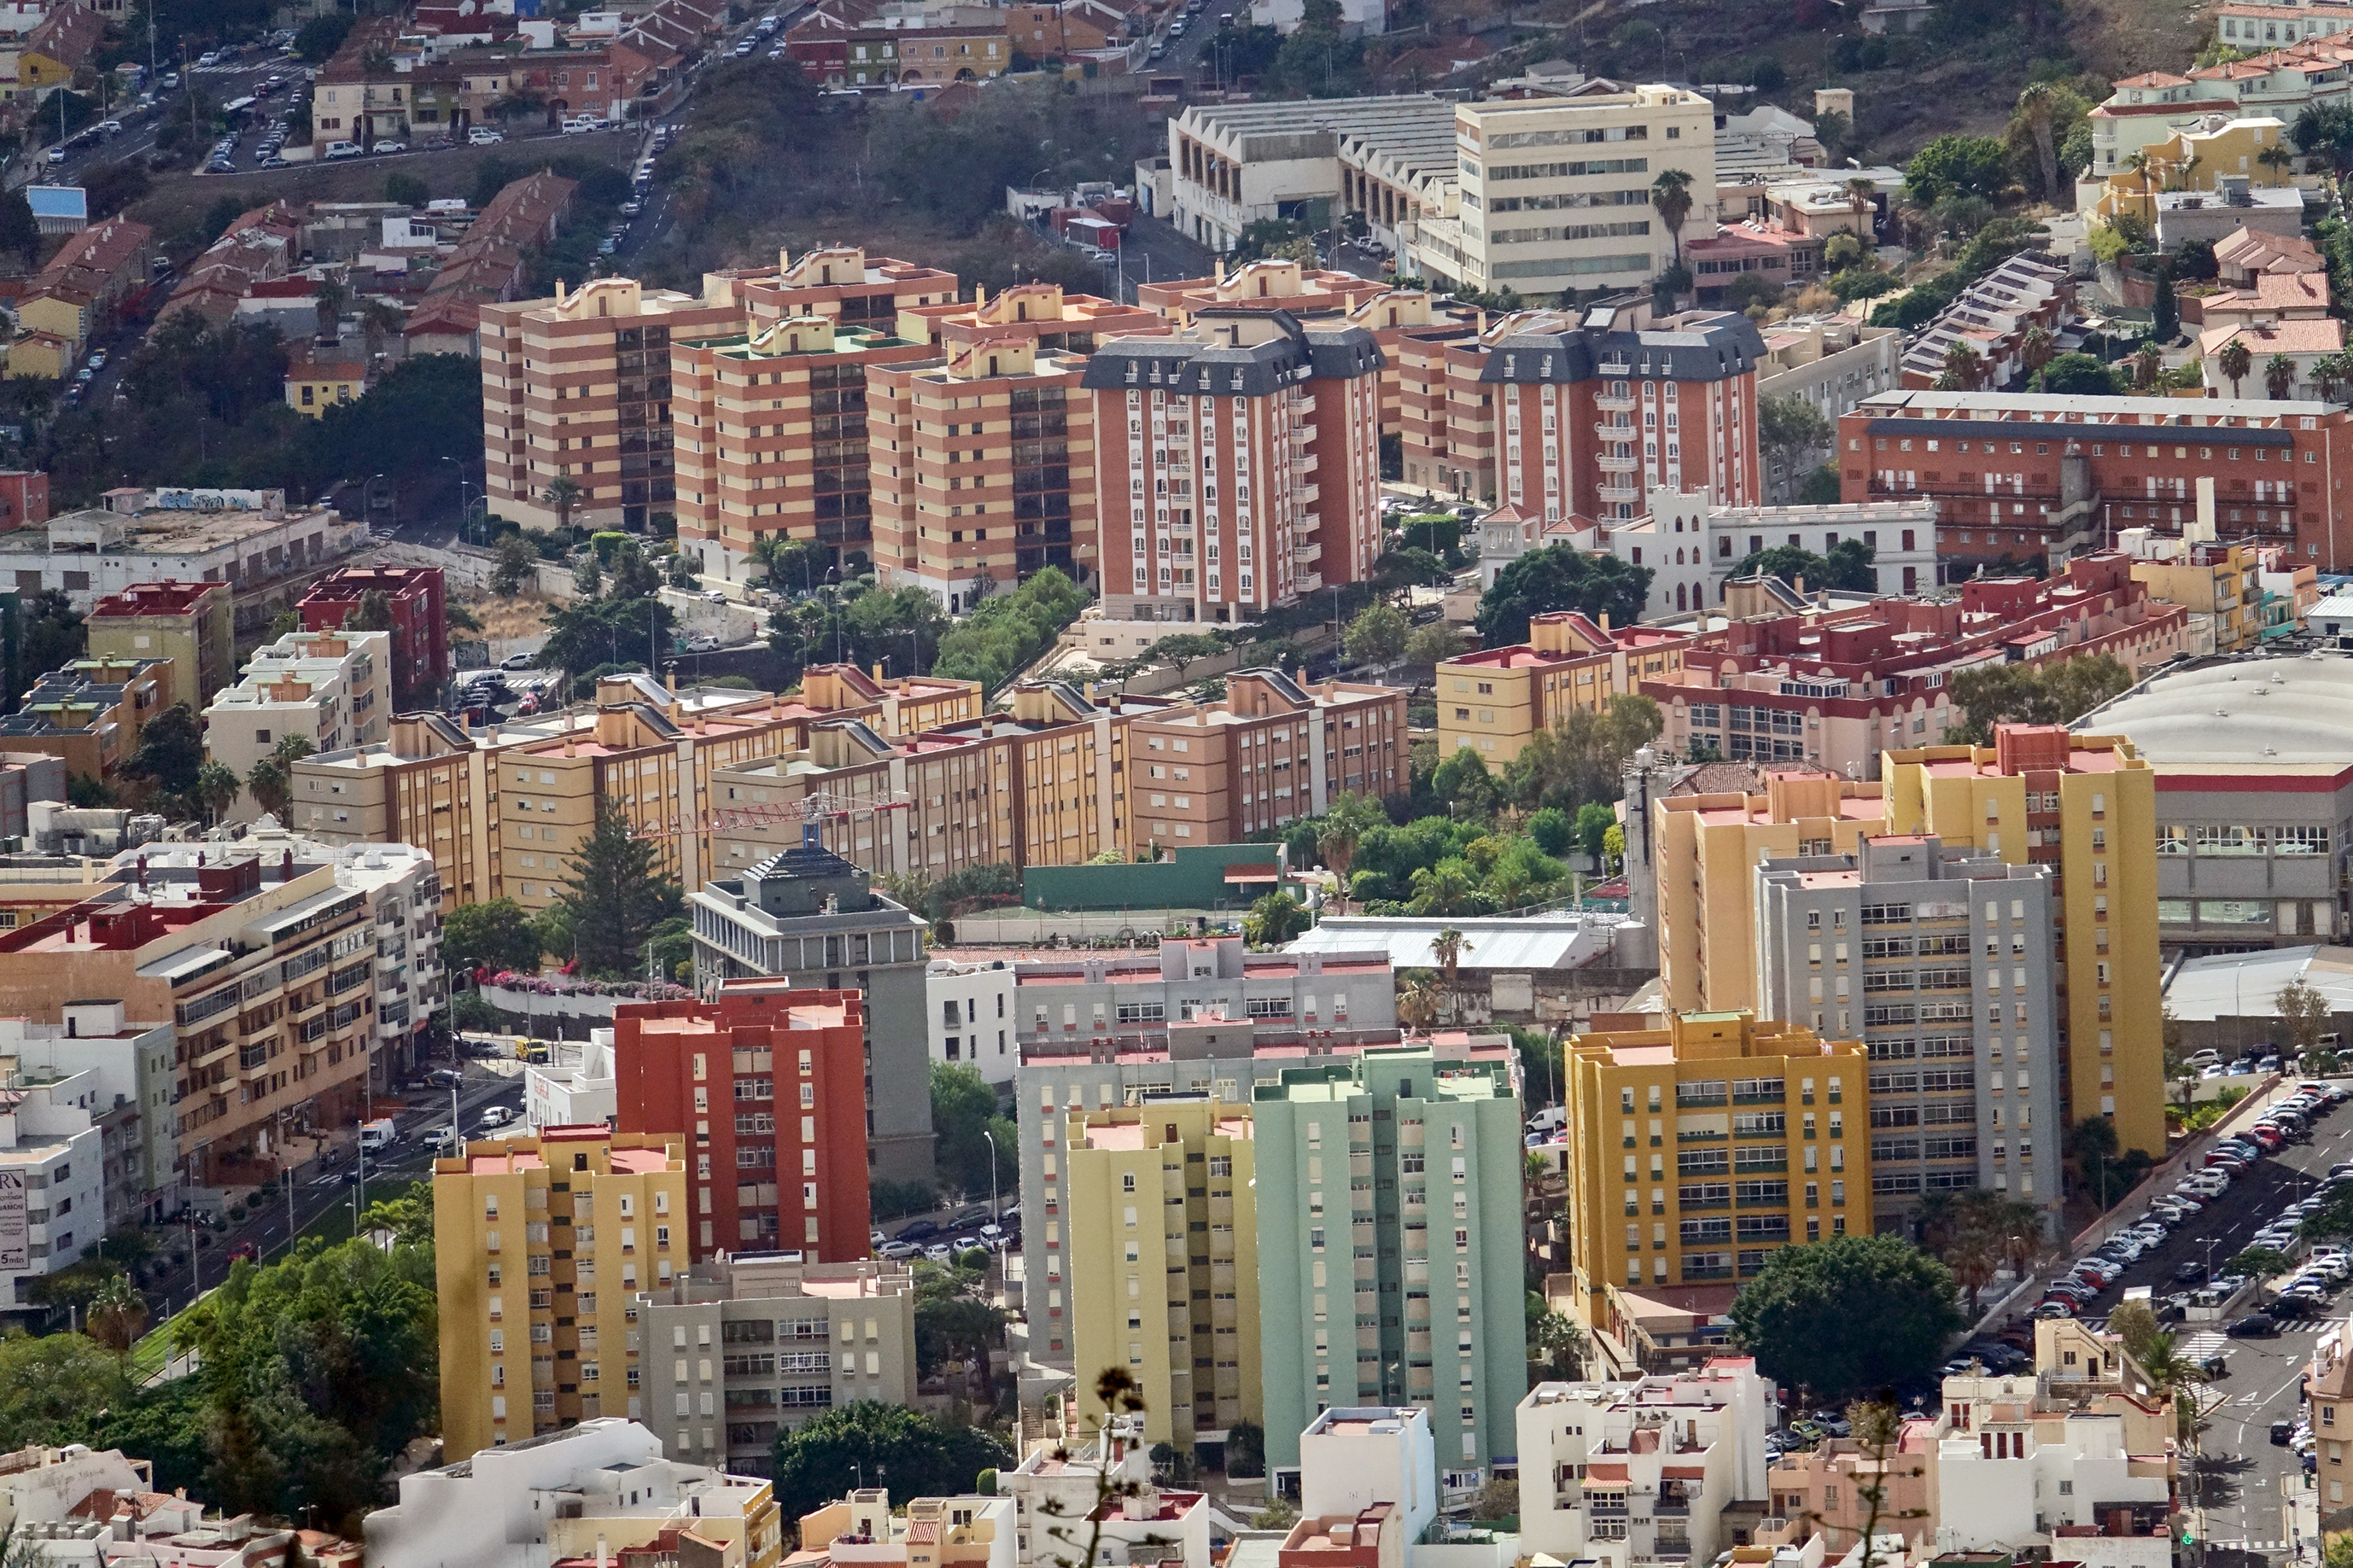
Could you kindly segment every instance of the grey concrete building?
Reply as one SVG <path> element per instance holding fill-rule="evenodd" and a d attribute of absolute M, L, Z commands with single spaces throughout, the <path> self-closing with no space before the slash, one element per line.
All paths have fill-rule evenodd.
<path fill-rule="evenodd" d="M 697 991 L 709 997 L 727 979 L 780 977 L 828 991 L 853 988 L 865 993 L 868 1160 L 872 1177 L 901 1182 L 930 1179 L 934 1172 L 929 1079 L 926 921 L 871 889 L 867 872 L 815 844 L 813 836 L 802 847 L 781 852 L 733 878 L 712 880 L 691 897 Z"/>
<path fill-rule="evenodd" d="M 2169 956 L 2342 941 L 2347 931 L 2348 845 L 2353 843 L 2353 656 L 2317 652 L 2211 657 L 2169 667 L 2071 725 L 2078 733 L 2124 736 L 2157 772 L 2158 939 Z"/>
<path fill-rule="evenodd" d="M 917 1385 L 913 1275 L 905 1266 L 872 1261 L 805 1265 L 797 1252 L 719 1256 L 674 1277 L 667 1288 L 639 1294 L 632 1349 L 638 1355 L 628 1412 L 661 1437 L 664 1452 L 743 1474 L 769 1476 L 776 1431 L 796 1427 L 823 1410 L 865 1399 L 901 1406 L 912 1404 Z M 717 1439 L 718 1452 L 702 1448 L 703 1433 Z"/>
<path fill-rule="evenodd" d="M 1873 1207 L 1877 1229 L 1905 1229 L 1925 1195 L 1982 1186 L 2038 1205 L 2055 1231 L 2062 1196 L 2061 1015 L 2054 977 L 2054 893 L 2051 868 L 1946 848 L 1936 837 L 1892 836 L 1864 839 L 1859 854 L 1765 860 L 1756 874 L 1760 1015 L 1809 1025 L 1826 1037 L 1865 1040 L 1869 1049 Z"/>

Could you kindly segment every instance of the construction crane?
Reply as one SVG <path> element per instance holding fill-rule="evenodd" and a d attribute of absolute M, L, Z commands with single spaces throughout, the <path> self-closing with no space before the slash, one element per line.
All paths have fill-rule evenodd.
<path fill-rule="evenodd" d="M 633 825 L 629 836 L 634 839 L 674 839 L 681 837 L 755 831 L 762 828 L 801 825 L 804 844 L 814 847 L 824 826 L 871 819 L 896 812 L 911 810 L 913 803 L 902 791 L 871 795 L 843 796 L 818 790 L 792 802 L 733 805 L 712 810 L 698 819 L 674 818 L 662 825 Z"/>

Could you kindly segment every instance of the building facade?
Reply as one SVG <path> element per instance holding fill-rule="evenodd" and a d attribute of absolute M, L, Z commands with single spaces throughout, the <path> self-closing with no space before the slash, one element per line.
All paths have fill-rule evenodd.
<path fill-rule="evenodd" d="M 311 754 L 325 754 L 383 742 L 390 733 L 393 706 L 391 633 L 338 631 L 292 631 L 256 651 L 237 684 L 215 693 L 204 709 L 207 760 L 220 763 L 245 781 L 259 763 L 274 756 L 290 739 L 308 743 Z M 264 809 L 248 787 L 230 809 L 237 820 L 252 820 Z"/>
<path fill-rule="evenodd" d="M 864 1000 L 859 993 L 794 989 L 786 982 L 737 981 L 720 987 L 715 1001 L 632 1004 L 616 1008 L 613 1047 L 619 1131 L 683 1137 L 691 1160 L 689 1250 L 698 1261 L 726 1254 L 792 1247 L 814 1262 L 840 1263 L 867 1256 L 869 1213 L 866 1147 Z"/>
<path fill-rule="evenodd" d="M 1228 679 L 1225 698 L 1139 712 L 1128 723 L 1130 841 L 1137 847 L 1240 843 L 1263 830 L 1322 814 L 1343 794 L 1364 795 L 1381 801 L 1408 788 L 1410 760 L 1404 691 L 1394 687 L 1332 681 L 1304 687 L 1276 668 L 1237 670 Z"/>
<path fill-rule="evenodd" d="M 630 1393 L 632 1318 L 639 1290 L 669 1284 L 688 1261 L 686 1165 L 681 1139 L 625 1136 L 599 1128 L 549 1128 L 538 1136 L 470 1143 L 461 1154 L 435 1161 L 433 1189 L 444 1451 L 462 1455 L 543 1435 L 605 1415 L 604 1399 L 625 1410 Z"/>
<path fill-rule="evenodd" d="M 185 702 L 197 712 L 219 691 L 236 682 L 232 596 L 228 587 L 219 583 L 169 581 L 140 584 L 98 600 L 85 618 L 91 658 L 138 660 L 160 658 L 169 661 L 172 671 L 170 701 Z"/>
<path fill-rule="evenodd" d="M 306 631 L 341 630 L 354 616 L 365 612 L 368 595 L 381 594 L 390 620 L 388 658 L 394 711 L 438 706 L 452 668 L 444 574 L 439 567 L 371 566 L 343 568 L 315 581 L 297 608 Z"/>
<path fill-rule="evenodd" d="M 927 970 L 930 1058 L 935 1063 L 969 1065 L 993 1085 L 1010 1085 L 1021 1060 L 1014 1038 L 1018 1024 L 1015 1005 L 1016 971 L 1003 960 L 968 963 L 934 958 Z"/>

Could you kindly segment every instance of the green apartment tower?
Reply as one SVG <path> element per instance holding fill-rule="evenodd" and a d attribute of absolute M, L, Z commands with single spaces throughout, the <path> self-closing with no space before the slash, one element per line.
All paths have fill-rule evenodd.
<path fill-rule="evenodd" d="M 1515 1405 L 1526 1392 L 1523 1222 L 1524 1136 L 1517 1088 L 1509 1061 L 1467 1062 L 1435 1057 L 1425 1046 L 1368 1050 L 1350 1062 L 1288 1069 L 1253 1092 L 1266 1455 L 1271 1472 L 1297 1469 L 1301 1431 L 1329 1407 L 1416 1405 L 1428 1410 L 1439 1466 L 1472 1486 L 1516 1453 Z"/>

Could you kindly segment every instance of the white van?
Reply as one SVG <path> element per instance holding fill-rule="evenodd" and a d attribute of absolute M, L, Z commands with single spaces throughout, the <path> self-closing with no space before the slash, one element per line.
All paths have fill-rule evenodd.
<path fill-rule="evenodd" d="M 327 145 L 323 157 L 329 160 L 344 159 L 360 156 L 364 149 L 358 143 L 348 141 L 333 141 Z"/>
<path fill-rule="evenodd" d="M 1551 1106 L 1541 1109 L 1529 1118 L 1526 1123 L 1526 1131 L 1533 1133 L 1551 1133 L 1565 1127 L 1566 1116 L 1565 1107 Z"/>
<path fill-rule="evenodd" d="M 394 1121 L 387 1118 L 363 1123 L 360 1129 L 360 1145 L 363 1151 L 372 1153 L 378 1152 L 391 1145 L 396 1140 L 396 1129 Z"/>

